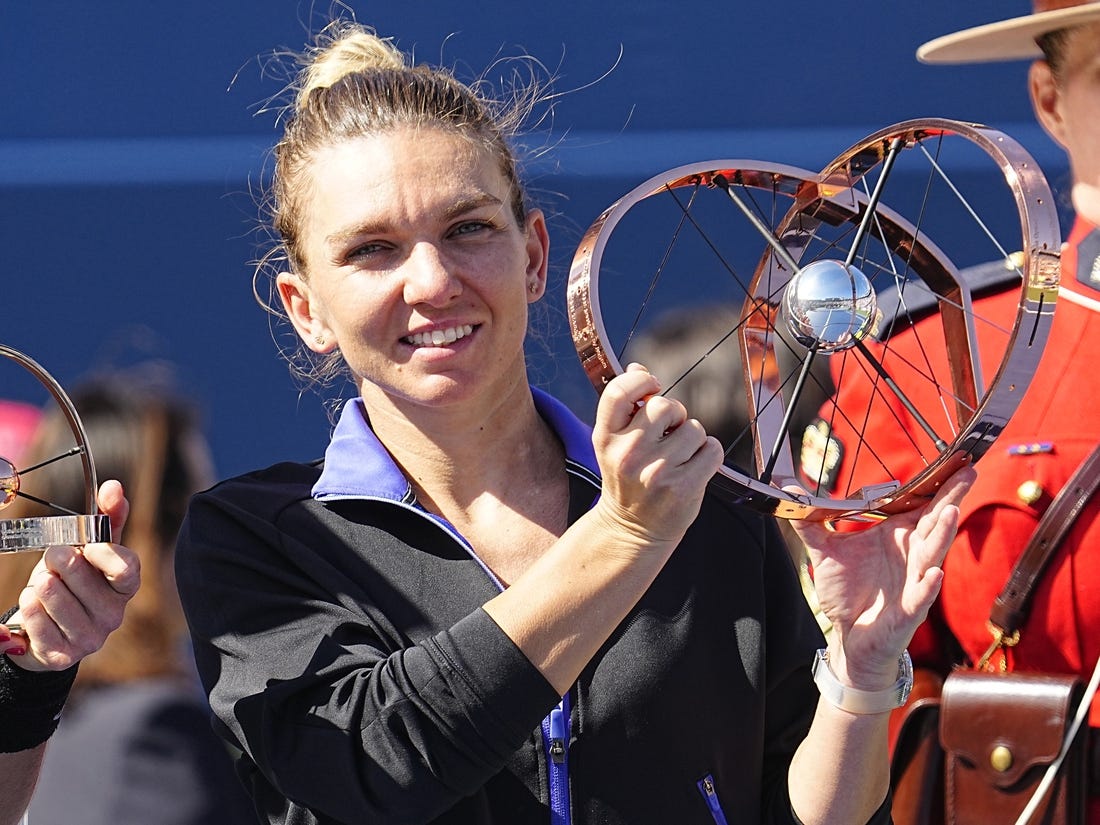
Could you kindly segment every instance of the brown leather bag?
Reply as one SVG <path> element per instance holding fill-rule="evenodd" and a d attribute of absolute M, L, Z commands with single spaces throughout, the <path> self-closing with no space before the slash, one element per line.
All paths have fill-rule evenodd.
<path fill-rule="evenodd" d="M 994 641 L 977 670 L 955 670 L 944 680 L 933 671 L 917 668 L 910 700 L 891 719 L 891 779 L 894 825 L 960 825 L 1014 822 L 1030 800 L 1048 766 L 1057 758 L 1084 688 L 1076 676 L 986 672 L 983 667 L 991 654 L 1001 646 L 1015 644 L 1029 611 L 1031 593 L 1045 567 L 1088 500 L 1100 486 L 1100 448 L 1099 444 L 1047 509 L 990 613 Z M 1088 793 L 1086 774 L 1087 727 L 1083 726 L 1068 750 L 1056 781 L 1029 822 L 1072 825 L 1084 822 Z"/>
<path fill-rule="evenodd" d="M 996 673 L 960 670 L 948 675 L 941 698 L 939 739 L 944 751 L 944 801 L 946 821 L 955 825 L 987 825 L 991 823 L 1014 824 L 1031 799 L 1049 766 L 1058 758 L 1085 687 L 1078 677 L 1027 673 Z M 1085 749 L 1087 726 L 1080 727 L 1051 785 L 1029 822 L 1084 825 L 1087 798 Z"/>

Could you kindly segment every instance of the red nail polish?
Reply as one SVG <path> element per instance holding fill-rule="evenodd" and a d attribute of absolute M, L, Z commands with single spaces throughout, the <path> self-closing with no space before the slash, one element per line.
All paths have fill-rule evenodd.
<path fill-rule="evenodd" d="M 25 655 L 26 651 L 26 647 L 15 647 L 4 651 L 5 655 L 12 656 L 20 656 Z"/>

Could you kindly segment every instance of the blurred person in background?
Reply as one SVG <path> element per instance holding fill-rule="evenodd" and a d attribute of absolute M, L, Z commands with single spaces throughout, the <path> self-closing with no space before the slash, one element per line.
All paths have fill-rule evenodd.
<path fill-rule="evenodd" d="M 99 476 L 120 480 L 130 502 L 125 541 L 141 561 L 142 581 L 119 626 L 98 651 L 82 660 L 61 723 L 47 747 L 37 789 L 28 808 L 33 825 L 150 825 L 227 825 L 256 822 L 246 795 L 232 771 L 229 755 L 210 729 L 207 706 L 195 678 L 173 574 L 173 550 L 176 533 L 190 495 L 208 484 L 213 474 L 211 455 L 191 405 L 154 382 L 128 372 L 89 381 L 70 394 L 83 423 Z M 78 512 L 84 506 L 83 476 L 60 461 L 35 470 L 36 495 Z M 22 462 L 26 466 L 59 454 L 72 443 L 71 429 L 59 410 L 45 413 Z M 15 604 L 40 554 L 22 553 L 0 561 L 0 604 Z M 4 513 L 10 518 L 49 514 L 41 505 L 19 497 Z"/>

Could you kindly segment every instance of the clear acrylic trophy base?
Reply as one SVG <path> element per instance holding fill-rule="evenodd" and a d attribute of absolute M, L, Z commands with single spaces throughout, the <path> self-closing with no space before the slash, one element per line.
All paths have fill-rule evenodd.
<path fill-rule="evenodd" d="M 64 515 L 10 519 L 0 519 L 0 553 L 39 551 L 53 545 L 73 545 L 78 546 L 96 542 L 109 542 L 111 538 L 110 524 L 107 515 Z"/>

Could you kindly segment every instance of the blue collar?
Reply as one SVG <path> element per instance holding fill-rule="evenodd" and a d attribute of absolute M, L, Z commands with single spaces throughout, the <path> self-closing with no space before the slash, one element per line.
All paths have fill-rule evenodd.
<path fill-rule="evenodd" d="M 313 498 L 322 500 L 358 498 L 374 498 L 406 503 L 414 502 L 414 495 L 410 484 L 371 429 L 362 399 L 357 397 L 344 405 L 326 452 L 323 470 L 312 490 Z M 574 415 L 563 403 L 533 386 L 531 390 L 537 411 L 556 433 L 564 445 L 567 462 L 573 469 L 583 471 L 598 483 L 599 474 L 591 439 L 591 428 Z"/>

